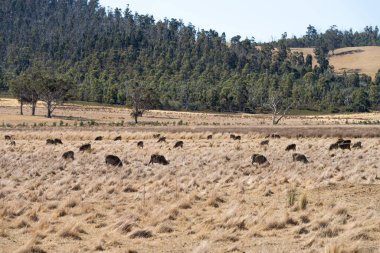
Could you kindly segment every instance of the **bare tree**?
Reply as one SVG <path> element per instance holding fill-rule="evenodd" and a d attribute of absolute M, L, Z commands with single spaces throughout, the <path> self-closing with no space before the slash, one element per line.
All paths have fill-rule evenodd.
<path fill-rule="evenodd" d="M 295 102 L 290 102 L 285 99 L 279 95 L 277 94 L 273 94 L 269 96 L 267 106 L 271 109 L 272 113 L 272 125 L 276 125 L 285 117 L 289 110 L 293 107 L 294 103 Z"/>

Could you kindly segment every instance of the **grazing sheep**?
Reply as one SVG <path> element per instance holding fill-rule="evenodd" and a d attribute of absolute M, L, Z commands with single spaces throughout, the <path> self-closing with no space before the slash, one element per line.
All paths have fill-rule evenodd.
<path fill-rule="evenodd" d="M 213 138 L 213 135 L 208 135 L 207 138 L 209 140 Z"/>
<path fill-rule="evenodd" d="M 235 136 L 234 140 L 241 140 L 241 136 Z"/>
<path fill-rule="evenodd" d="M 156 154 L 152 154 L 154 155 L 151 155 L 151 159 L 150 160 L 149 165 L 155 163 L 161 164 L 164 165 L 168 165 L 169 163 L 163 155 Z"/>
<path fill-rule="evenodd" d="M 261 147 L 262 146 L 269 145 L 269 140 L 264 140 L 260 142 Z"/>
<path fill-rule="evenodd" d="M 4 136 L 5 140 L 12 140 L 13 138 L 14 137 L 10 135 L 6 135 Z"/>
<path fill-rule="evenodd" d="M 62 139 L 56 139 L 58 138 L 54 139 L 54 141 L 55 145 L 59 144 L 63 144 L 61 140 Z"/>
<path fill-rule="evenodd" d="M 347 144 L 351 144 L 351 140 L 345 140 L 341 138 L 340 137 L 336 143 L 340 144 L 343 143 Z"/>
<path fill-rule="evenodd" d="M 341 138 L 339 138 L 337 142 L 330 145 L 329 149 L 330 151 L 334 149 L 338 149 L 339 148 L 344 150 L 345 149 L 349 149 L 350 151 L 351 147 L 351 140 L 345 140 Z"/>
<path fill-rule="evenodd" d="M 69 151 L 65 152 L 62 156 L 62 158 L 66 160 L 70 159 L 74 160 L 74 152 L 72 151 Z"/>
<path fill-rule="evenodd" d="M 101 136 L 99 136 L 95 138 L 95 141 L 102 141 L 103 139 L 103 137 Z"/>
<path fill-rule="evenodd" d="M 157 142 L 159 143 L 162 142 L 166 142 L 166 137 L 160 137 Z"/>
<path fill-rule="evenodd" d="M 260 154 L 253 154 L 251 158 L 252 160 L 252 164 L 258 164 L 260 165 L 265 164 L 269 164 L 269 163 L 266 157 Z"/>
<path fill-rule="evenodd" d="M 272 134 L 271 137 L 277 139 L 281 138 L 279 134 Z"/>
<path fill-rule="evenodd" d="M 358 148 L 358 149 L 362 148 L 362 142 L 358 141 L 360 142 L 355 142 L 357 143 L 353 144 L 352 148 Z"/>
<path fill-rule="evenodd" d="M 91 151 L 91 144 L 83 144 L 79 149 L 79 151 L 83 152 L 86 151 Z"/>
<path fill-rule="evenodd" d="M 336 149 L 340 148 L 339 147 L 337 143 L 334 143 L 330 145 L 329 150 L 330 151 Z"/>
<path fill-rule="evenodd" d="M 296 151 L 296 144 L 290 144 L 286 147 L 285 151 L 290 151 L 291 150 Z"/>
<path fill-rule="evenodd" d="M 293 162 L 297 162 L 296 161 L 305 163 L 305 164 L 309 162 L 306 157 L 306 156 L 302 154 L 295 153 L 291 156 L 293 157 Z"/>
<path fill-rule="evenodd" d="M 105 159 L 106 164 L 111 164 L 109 165 L 121 167 L 123 166 L 123 164 L 119 157 L 118 157 L 114 155 L 107 155 Z"/>
<path fill-rule="evenodd" d="M 16 142 L 13 140 L 11 141 L 10 142 L 11 147 L 12 146 L 16 146 Z"/>
<path fill-rule="evenodd" d="M 238 135 L 231 134 L 230 137 L 231 139 L 236 140 L 241 140 L 241 136 L 236 136 Z"/>
<path fill-rule="evenodd" d="M 160 134 L 153 134 L 153 138 L 157 138 L 156 139 L 160 137 Z"/>
<path fill-rule="evenodd" d="M 115 141 L 121 141 L 122 139 L 122 137 L 121 136 L 117 136 L 114 140 Z"/>
<path fill-rule="evenodd" d="M 144 142 L 143 141 L 139 141 L 137 144 L 137 145 L 139 148 L 143 148 L 144 146 Z"/>
<path fill-rule="evenodd" d="M 339 143 L 338 145 L 340 149 L 344 150 L 345 149 L 351 150 L 351 143 L 347 143 L 343 142 L 344 143 Z"/>
<path fill-rule="evenodd" d="M 184 142 L 182 141 L 177 141 L 174 146 L 174 148 L 178 148 L 179 147 L 183 148 L 183 146 Z"/>
<path fill-rule="evenodd" d="M 55 141 L 52 139 L 47 139 L 46 142 L 47 145 L 55 145 Z"/>

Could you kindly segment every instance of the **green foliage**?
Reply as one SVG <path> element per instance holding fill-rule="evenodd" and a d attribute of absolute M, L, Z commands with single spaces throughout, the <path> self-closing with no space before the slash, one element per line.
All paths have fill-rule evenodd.
<path fill-rule="evenodd" d="M 176 19 L 156 21 L 149 15 L 133 14 L 129 7 L 122 13 L 120 9 L 109 11 L 99 5 L 97 0 L 89 1 L 76 0 L 64 1 L 52 0 L 30 1 L 1 1 L 0 10 L 0 90 L 10 88 L 14 96 L 21 101 L 29 103 L 34 87 L 38 97 L 32 99 L 45 101 L 50 116 L 56 106 L 69 99 L 81 101 L 132 106 L 135 119 L 149 109 L 197 110 L 261 112 L 266 110 L 270 91 L 285 97 L 287 102 L 297 103 L 302 110 L 366 111 L 379 105 L 376 91 L 380 77 L 374 82 L 377 87 L 372 87 L 369 80 L 348 75 L 338 76 L 329 65 L 328 52 L 343 46 L 380 45 L 379 28 L 366 27 L 363 32 L 340 31 L 334 26 L 321 35 L 310 25 L 305 36 L 288 38 L 286 32 L 278 42 L 260 44 L 260 49 L 254 39 L 242 39 L 240 35 L 234 37 L 227 44 L 225 33 L 220 34 L 213 30 L 199 30 Z M 311 56 L 290 52 L 289 47 L 314 47 L 319 66 L 313 69 Z M 140 87 L 132 87 L 136 82 Z M 133 96 L 140 93 L 144 96 Z"/>

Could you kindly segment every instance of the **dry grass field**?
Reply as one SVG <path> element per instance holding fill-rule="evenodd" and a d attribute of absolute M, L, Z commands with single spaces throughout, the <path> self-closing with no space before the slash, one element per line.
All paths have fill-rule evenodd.
<path fill-rule="evenodd" d="M 353 124 L 360 122 L 377 122 L 380 118 L 378 113 L 365 114 L 307 116 L 286 118 L 280 126 L 271 127 L 268 115 L 217 114 L 152 111 L 142 118 L 144 124 L 140 126 L 127 125 L 132 121 L 126 109 L 120 108 L 72 105 L 60 106 L 54 114 L 59 117 L 49 120 L 43 117 L 43 107 L 38 107 L 37 116 L 17 116 L 17 103 L 13 100 L 0 99 L 0 162 L 0 253 L 73 252 L 262 252 L 326 252 L 331 253 L 380 252 L 380 129 L 377 124 L 363 125 Z M 351 138 L 353 142 L 362 141 L 362 149 L 328 151 L 329 147 L 339 137 Z M 297 153 L 305 154 L 310 163 L 292 162 L 292 151 L 285 151 L 286 146 L 292 143 L 297 145 Z M 163 155 L 170 161 L 169 165 L 149 164 L 150 156 L 157 153 Z M 270 164 L 256 166 L 251 164 L 251 156 L 256 153 L 265 155 Z M 123 163 L 122 168 L 105 164 L 105 156 L 111 154 L 120 157 Z M 281 134 L 281 139 L 269 139 L 269 146 L 260 145 L 266 134 L 275 132 Z M 46 145 L 46 139 L 61 138 L 63 145 Z M 74 150 L 75 160 L 63 160 L 62 153 Z M 153 135 L 159 133 L 167 138 L 166 142 L 158 143 Z M 82 120 L 98 122 L 94 126 L 74 124 Z M 79 146 L 91 143 L 91 150 L 80 152 Z M 4 139 L 5 134 L 13 136 L 16 146 L 10 145 L 10 141 Z M 231 140 L 230 133 L 241 134 L 241 140 Z M 184 148 L 174 148 L 175 141 L 184 141 Z M 144 141 L 144 148 L 137 148 L 137 141 Z M 96 136 L 103 136 L 103 141 L 95 141 Z M 120 141 L 112 140 L 117 136 L 122 136 Z M 125 121 L 124 126 L 113 123 Z M 296 138 L 300 133 L 306 137 Z"/>
<path fill-rule="evenodd" d="M 377 72 L 380 68 L 380 47 L 372 46 L 365 47 L 353 47 L 343 48 L 336 50 L 335 55 L 330 58 L 330 64 L 334 66 L 335 70 L 339 73 L 341 73 L 345 71 L 349 73 L 355 72 L 367 74 L 373 78 Z M 294 48 L 291 50 L 302 52 L 306 55 L 309 54 L 313 55 L 313 48 Z M 316 64 L 315 59 L 313 64 Z"/>

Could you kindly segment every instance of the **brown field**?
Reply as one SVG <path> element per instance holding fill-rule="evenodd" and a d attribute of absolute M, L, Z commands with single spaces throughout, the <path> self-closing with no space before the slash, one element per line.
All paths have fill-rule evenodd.
<path fill-rule="evenodd" d="M 377 72 L 380 68 L 380 47 L 372 46 L 365 47 L 354 47 L 342 48 L 335 51 L 335 55 L 330 57 L 330 64 L 334 66 L 335 70 L 339 73 L 343 73 L 345 71 L 349 73 L 355 72 L 367 74 L 373 78 Z M 306 55 L 309 54 L 313 55 L 313 48 L 294 48 L 291 50 L 302 52 Z M 315 60 L 313 64 L 316 64 Z"/>
<path fill-rule="evenodd" d="M 53 119 L 48 120 L 41 115 L 45 112 L 41 104 L 35 117 L 18 115 L 16 100 L 0 99 L 0 175 L 0 253 L 21 252 L 200 252 L 380 252 L 380 129 L 377 123 L 380 119 L 379 113 L 311 116 L 293 116 L 285 119 L 280 126 L 271 127 L 269 115 L 219 114 L 151 111 L 142 118 L 143 126 L 133 126 L 127 109 L 110 107 L 82 106 L 71 104 L 58 108 Z M 353 142 L 362 141 L 362 149 L 328 151 L 329 145 L 336 141 L 338 137 L 351 137 Z M 310 164 L 292 162 L 292 151 L 286 153 L 285 148 L 290 143 L 296 143 L 298 153 L 306 154 Z M 162 154 L 170 161 L 169 165 L 147 165 L 153 153 Z M 266 166 L 253 166 L 250 157 L 255 153 L 266 155 L 270 163 Z M 105 157 L 109 154 L 117 155 L 123 162 L 123 167 L 117 168 L 105 164 Z M 270 139 L 267 148 L 260 145 L 266 134 L 276 132 L 281 135 L 281 139 Z M 75 152 L 75 161 L 65 161 L 61 155 L 70 150 Z M 47 138 L 62 138 L 63 145 L 46 145 Z M 167 143 L 158 143 L 153 136 L 156 132 L 167 137 Z M 87 142 L 92 145 L 89 152 L 79 152 L 79 147 Z M 17 145 L 11 146 L 3 135 L 13 135 Z M 230 133 L 241 134 L 241 142 L 229 138 Z M 174 143 L 181 140 L 185 143 L 183 148 L 173 149 Z M 144 141 L 144 149 L 137 148 L 137 141 Z M 87 121 L 96 121 L 96 126 L 89 126 Z M 93 141 L 98 136 L 104 136 L 103 141 Z M 122 137 L 121 141 L 112 141 L 118 135 Z M 295 138 L 300 133 L 306 138 Z M 124 126 L 114 123 L 125 121 Z M 206 139 L 212 133 L 213 139 Z M 65 124 L 59 126 L 61 119 Z M 75 123 L 85 122 L 83 126 Z"/>

